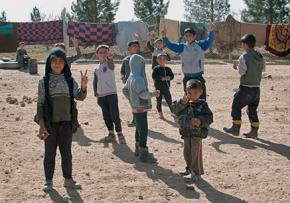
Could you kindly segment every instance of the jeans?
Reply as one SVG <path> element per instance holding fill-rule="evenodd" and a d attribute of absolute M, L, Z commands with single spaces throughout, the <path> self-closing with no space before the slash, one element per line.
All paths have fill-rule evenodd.
<path fill-rule="evenodd" d="M 140 146 L 138 147 L 146 148 L 147 146 L 148 127 L 147 114 L 147 112 L 143 112 L 145 113 L 133 113 L 136 124 L 135 139 L 136 145 Z"/>

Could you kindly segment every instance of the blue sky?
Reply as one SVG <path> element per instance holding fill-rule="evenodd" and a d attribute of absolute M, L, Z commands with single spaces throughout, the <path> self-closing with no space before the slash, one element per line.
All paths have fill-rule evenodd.
<path fill-rule="evenodd" d="M 48 16 L 55 16 L 60 15 L 61 10 L 65 7 L 70 11 L 70 6 L 73 0 L 1 0 L 1 4 L 0 11 L 5 10 L 7 14 L 9 21 L 20 22 L 30 21 L 30 14 L 34 6 L 38 7 L 42 13 L 44 13 Z M 116 21 L 131 20 L 137 18 L 134 16 L 133 5 L 132 0 L 121 0 L 119 9 L 116 16 Z M 184 9 L 183 0 L 170 0 L 170 4 L 168 12 L 166 18 L 178 20 L 184 20 Z M 231 10 L 236 13 L 237 13 L 245 7 L 243 0 L 229 0 L 231 6 Z M 239 20 L 239 15 L 235 17 Z"/>

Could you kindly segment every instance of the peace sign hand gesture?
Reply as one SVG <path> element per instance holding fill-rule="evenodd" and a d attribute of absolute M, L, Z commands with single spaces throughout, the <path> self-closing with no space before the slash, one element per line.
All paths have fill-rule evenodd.
<path fill-rule="evenodd" d="M 87 69 L 84 74 L 82 73 L 84 72 L 80 71 L 81 77 L 81 88 L 84 93 L 87 89 L 88 80 L 87 73 Z"/>

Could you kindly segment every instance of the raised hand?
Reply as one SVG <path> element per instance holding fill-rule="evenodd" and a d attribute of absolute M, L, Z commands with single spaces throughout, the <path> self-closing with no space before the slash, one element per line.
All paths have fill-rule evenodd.
<path fill-rule="evenodd" d="M 140 40 L 141 38 L 139 33 L 136 32 L 133 34 L 133 38 L 136 40 Z"/>
<path fill-rule="evenodd" d="M 147 36 L 147 40 L 149 43 L 152 39 L 152 34 L 149 32 Z"/>
<path fill-rule="evenodd" d="M 161 35 L 162 37 L 166 37 L 167 33 L 167 30 L 165 26 L 164 27 L 162 31 L 161 30 Z"/>
<path fill-rule="evenodd" d="M 87 88 L 88 80 L 87 73 L 87 69 L 84 74 L 82 73 L 84 72 L 80 71 L 81 77 L 81 87 L 82 91 L 84 91 L 85 92 Z"/>
<path fill-rule="evenodd" d="M 181 99 L 181 103 L 185 104 L 188 103 L 189 99 L 188 99 L 187 95 L 184 95 Z"/>
<path fill-rule="evenodd" d="M 109 60 L 113 59 L 113 49 L 111 48 L 109 48 L 108 55 L 108 59 L 111 59 Z"/>
<path fill-rule="evenodd" d="M 211 32 L 215 32 L 216 30 L 216 26 L 215 22 L 212 22 L 210 26 L 210 30 Z"/>
<path fill-rule="evenodd" d="M 76 37 L 72 37 L 71 40 L 73 44 L 74 47 L 78 47 L 78 39 Z"/>

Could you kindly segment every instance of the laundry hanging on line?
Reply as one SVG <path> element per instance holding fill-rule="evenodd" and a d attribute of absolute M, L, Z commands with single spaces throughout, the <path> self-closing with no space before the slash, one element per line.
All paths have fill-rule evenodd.
<path fill-rule="evenodd" d="M 103 23 L 105 24 L 97 23 L 85 23 L 73 21 L 69 21 L 68 24 L 68 28 L 67 32 L 69 37 L 74 37 L 78 39 L 80 45 L 84 46 L 95 45 L 104 44 L 108 45 L 112 45 L 114 41 L 113 38 L 113 24 L 109 24 Z M 69 44 L 72 46 L 72 43 Z"/>
<path fill-rule="evenodd" d="M 7 23 L 1 22 L 0 25 L 0 53 L 2 53 L 15 52 L 17 49 L 17 28 L 16 24 L 12 23 Z"/>

